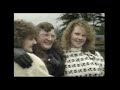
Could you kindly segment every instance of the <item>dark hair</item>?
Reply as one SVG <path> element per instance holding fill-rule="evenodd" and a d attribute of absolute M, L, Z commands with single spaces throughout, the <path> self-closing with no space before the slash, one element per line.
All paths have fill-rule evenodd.
<path fill-rule="evenodd" d="M 39 23 L 37 26 L 38 30 L 40 31 L 41 30 L 45 30 L 47 32 L 52 31 L 50 30 L 54 29 L 53 25 L 47 22 L 41 22 L 43 23 Z"/>
<path fill-rule="evenodd" d="M 24 21 L 25 20 L 15 20 L 14 23 L 14 47 L 18 48 L 22 48 L 23 43 L 25 39 L 29 36 L 32 38 L 35 38 L 36 34 L 36 29 L 34 25 L 32 23 Z"/>

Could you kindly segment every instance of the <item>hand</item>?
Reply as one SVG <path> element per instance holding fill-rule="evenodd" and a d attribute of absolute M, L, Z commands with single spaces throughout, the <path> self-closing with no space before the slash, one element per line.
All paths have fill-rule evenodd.
<path fill-rule="evenodd" d="M 14 61 L 18 64 L 23 68 L 28 68 L 32 66 L 32 62 L 33 62 L 29 55 L 23 50 L 25 49 L 18 48 L 14 48 Z"/>

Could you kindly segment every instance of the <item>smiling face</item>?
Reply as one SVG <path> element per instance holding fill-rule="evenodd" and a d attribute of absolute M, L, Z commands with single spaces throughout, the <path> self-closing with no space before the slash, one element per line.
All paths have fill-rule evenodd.
<path fill-rule="evenodd" d="M 73 29 L 73 30 L 71 34 L 71 39 L 70 40 L 71 44 L 71 48 L 80 48 L 85 44 L 87 36 L 86 38 L 86 32 L 84 28 L 78 25 L 76 25 Z"/>
<path fill-rule="evenodd" d="M 24 49 L 29 51 L 32 52 L 33 51 L 32 48 L 33 45 L 37 43 L 36 42 L 35 39 L 31 37 L 27 37 L 24 41 L 23 43 L 23 47 Z"/>
<path fill-rule="evenodd" d="M 44 30 L 39 31 L 39 36 L 37 38 L 37 42 L 41 47 L 43 49 L 47 50 L 51 48 L 56 38 L 56 36 L 53 28 L 52 30 L 48 32 Z"/>

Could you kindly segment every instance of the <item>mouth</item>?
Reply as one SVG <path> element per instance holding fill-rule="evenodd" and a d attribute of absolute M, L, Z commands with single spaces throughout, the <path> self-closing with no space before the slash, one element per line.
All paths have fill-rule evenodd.
<path fill-rule="evenodd" d="M 74 41 L 78 44 L 83 43 L 82 39 L 81 41 Z"/>
<path fill-rule="evenodd" d="M 53 43 L 51 42 L 43 42 L 47 45 L 51 45 Z"/>

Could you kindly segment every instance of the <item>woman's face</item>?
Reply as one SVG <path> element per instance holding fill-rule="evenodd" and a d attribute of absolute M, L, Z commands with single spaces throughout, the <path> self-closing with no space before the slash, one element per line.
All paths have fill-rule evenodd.
<path fill-rule="evenodd" d="M 86 32 L 84 28 L 78 25 L 74 27 L 72 32 L 71 35 L 71 39 L 70 40 L 71 44 L 71 48 L 80 48 L 85 44 L 87 36 L 86 38 Z"/>
<path fill-rule="evenodd" d="M 35 39 L 31 37 L 27 37 L 24 41 L 23 46 L 23 48 L 31 52 L 33 51 L 32 48 L 33 45 L 37 43 L 36 42 Z"/>

